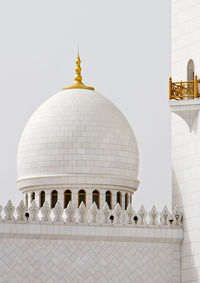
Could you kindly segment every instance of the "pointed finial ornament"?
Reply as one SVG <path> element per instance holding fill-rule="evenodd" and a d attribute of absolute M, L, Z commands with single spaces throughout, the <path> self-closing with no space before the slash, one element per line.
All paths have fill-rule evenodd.
<path fill-rule="evenodd" d="M 81 62 L 79 54 L 79 50 L 78 53 L 78 54 L 76 62 L 76 70 L 75 68 L 76 74 L 75 79 L 73 84 L 72 85 L 68 87 L 64 87 L 63 90 L 70 89 L 76 89 L 74 88 L 83 89 L 87 89 L 94 90 L 94 88 L 89 86 L 84 85 L 82 81 L 81 70 L 81 65 L 80 67 Z"/>

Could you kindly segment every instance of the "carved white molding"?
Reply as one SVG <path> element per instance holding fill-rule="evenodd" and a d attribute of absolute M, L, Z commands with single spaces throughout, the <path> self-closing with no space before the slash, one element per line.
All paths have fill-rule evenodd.
<path fill-rule="evenodd" d="M 23 223 L 26 222 L 27 219 L 26 219 L 25 215 L 26 211 L 26 207 L 23 200 L 22 199 L 19 205 L 16 210 L 17 210 L 18 215 L 17 218 L 17 222 Z"/>
<path fill-rule="evenodd" d="M 155 205 L 154 204 L 150 212 L 149 213 L 150 222 L 148 223 L 151 225 L 158 225 L 158 216 L 159 214 L 157 210 L 156 209 Z"/>
<path fill-rule="evenodd" d="M 117 203 L 113 211 L 114 216 L 114 220 L 113 223 L 116 224 L 121 224 L 122 222 L 122 209 L 119 203 Z"/>
<path fill-rule="evenodd" d="M 99 218 L 98 220 L 99 216 L 99 209 L 98 209 L 96 204 L 94 201 L 91 207 L 88 212 L 89 222 L 91 224 L 96 224 L 100 223 Z"/>
<path fill-rule="evenodd" d="M 4 208 L 5 214 L 6 214 L 4 220 L 6 222 L 14 222 L 15 220 L 13 215 L 15 210 L 15 208 L 12 203 L 10 199 L 7 204 Z"/>
<path fill-rule="evenodd" d="M 87 223 L 86 216 L 86 211 L 87 213 L 86 208 L 84 202 L 81 202 L 81 203 L 78 209 L 77 208 L 78 216 L 78 221 L 76 221 L 80 224 L 82 224 Z"/>
<path fill-rule="evenodd" d="M 58 224 L 63 224 L 64 222 L 63 217 L 62 219 L 63 209 L 59 201 L 58 201 L 53 209 L 54 215 L 55 216 L 53 222 L 53 223 Z"/>
<path fill-rule="evenodd" d="M 168 209 L 167 206 L 164 206 L 164 207 L 161 213 L 160 214 L 160 221 L 161 225 L 165 226 L 169 226 L 169 220 L 170 214 Z"/>
<path fill-rule="evenodd" d="M 147 213 L 143 205 L 141 205 L 141 206 L 138 212 L 137 211 L 138 223 L 140 225 L 145 225 L 147 224 L 146 219 Z"/>
<path fill-rule="evenodd" d="M 95 201 L 87 211 L 84 203 L 82 202 L 76 211 L 71 201 L 68 204 L 67 208 L 64 210 L 58 200 L 55 207 L 52 210 L 46 200 L 43 206 L 39 209 L 35 200 L 31 204 L 28 212 L 23 200 L 16 209 L 17 213 L 17 216 L 15 220 L 14 214 L 15 208 L 10 200 L 4 208 L 5 215 L 4 219 L 1 215 L 2 211 L 2 206 L 0 206 L 0 222 L 4 223 L 15 222 L 13 223 L 54 224 L 81 225 L 92 225 L 127 226 L 144 227 L 153 226 L 158 227 L 162 226 L 166 228 L 178 228 L 182 227 L 183 213 L 176 205 L 171 213 L 170 213 L 166 205 L 159 214 L 154 204 L 150 212 L 147 212 L 142 204 L 136 214 L 131 203 L 130 202 L 126 210 L 123 210 L 118 202 L 112 211 L 110 209 L 107 203 L 105 203 L 102 209 L 98 209 Z M 63 212 L 65 213 L 66 219 L 63 218 Z M 54 217 L 50 217 L 52 212 Z M 148 213 L 149 219 L 147 220 L 147 215 Z"/>
<path fill-rule="evenodd" d="M 48 202 L 45 201 L 45 202 L 41 209 L 40 208 L 42 215 L 41 223 L 47 223 L 45 224 L 49 223 L 52 223 L 52 221 L 50 217 L 51 210 L 49 206 Z"/>
<path fill-rule="evenodd" d="M 29 219 L 28 219 L 30 223 L 39 223 L 39 220 L 38 215 L 39 209 L 35 200 L 33 200 L 30 207 L 29 208 Z"/>
<path fill-rule="evenodd" d="M 109 224 L 110 223 L 110 219 L 111 211 L 107 202 L 104 204 L 102 211 L 101 209 L 101 213 L 102 217 L 101 219 L 101 223 L 105 224 Z"/>
<path fill-rule="evenodd" d="M 75 210 L 71 201 L 68 203 L 66 210 L 65 208 L 66 219 L 65 223 L 70 223 L 68 224 L 72 223 L 75 223 L 74 214 L 75 214 Z"/>
<path fill-rule="evenodd" d="M 132 225 L 133 223 L 133 217 L 135 216 L 135 212 L 134 211 L 131 203 L 129 203 L 129 204 L 126 211 L 126 215 L 125 224 L 128 225 Z"/>

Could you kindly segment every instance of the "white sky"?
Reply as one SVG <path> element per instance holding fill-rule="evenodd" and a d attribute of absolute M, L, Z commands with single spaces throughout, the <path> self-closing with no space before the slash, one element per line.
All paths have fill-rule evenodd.
<path fill-rule="evenodd" d="M 18 203 L 22 196 L 18 191 L 15 181 L 17 177 L 16 168 L 16 155 L 19 138 L 27 120 L 33 112 L 42 102 L 65 86 L 70 85 L 74 78 L 75 59 L 78 43 L 81 56 L 84 82 L 95 87 L 95 89 L 116 104 L 127 118 L 133 128 L 138 142 L 140 158 L 139 179 L 141 183 L 134 197 L 136 207 L 143 203 L 148 210 L 154 203 L 160 209 L 166 204 L 171 207 L 171 153 L 170 149 L 171 135 L 170 114 L 168 104 L 168 79 L 170 75 L 171 61 L 171 12 L 170 1 L 150 0 L 103 0 L 99 1 L 89 0 L 80 1 L 60 0 L 36 0 L 32 1 L 22 0 L 14 0 L 6 1 L 0 0 L 0 93 L 1 97 L 0 124 L 1 135 L 0 142 L 0 185 L 1 191 L 0 204 L 4 206 L 8 199 L 12 199 L 13 203 Z"/>

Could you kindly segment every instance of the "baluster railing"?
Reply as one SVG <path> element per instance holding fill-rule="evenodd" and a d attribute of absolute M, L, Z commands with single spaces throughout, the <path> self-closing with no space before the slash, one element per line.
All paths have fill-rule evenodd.
<path fill-rule="evenodd" d="M 175 99 L 176 100 L 190 99 L 199 98 L 200 96 L 200 95 L 198 91 L 198 86 L 200 83 L 200 79 L 199 81 L 196 74 L 195 77 L 193 81 L 187 81 L 173 82 L 171 76 L 169 79 L 169 100 Z"/>

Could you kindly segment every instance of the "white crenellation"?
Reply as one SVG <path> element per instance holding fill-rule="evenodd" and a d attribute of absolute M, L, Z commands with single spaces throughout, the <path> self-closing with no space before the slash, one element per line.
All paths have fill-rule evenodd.
<path fill-rule="evenodd" d="M 134 215 L 138 217 L 138 224 L 142 225 L 146 225 L 147 224 L 146 219 L 147 213 L 143 205 L 142 204 L 138 212 L 137 211 L 137 215 Z"/>
<path fill-rule="evenodd" d="M 17 210 L 18 215 L 17 218 L 17 222 L 24 223 L 22 222 L 26 222 L 26 215 L 25 217 L 26 210 L 27 210 L 23 200 L 22 200 L 16 210 Z"/>
<path fill-rule="evenodd" d="M 7 222 L 14 222 L 15 219 L 13 215 L 15 210 L 15 208 L 12 203 L 10 199 L 5 207 L 4 206 L 5 216 L 4 221 Z"/>
<path fill-rule="evenodd" d="M 156 209 L 155 205 L 153 205 L 153 206 L 150 212 L 149 211 L 150 225 L 157 225 L 158 223 L 158 219 L 157 221 L 159 213 L 158 212 Z"/>
<path fill-rule="evenodd" d="M 74 214 L 75 214 L 75 210 L 71 201 L 68 203 L 67 209 L 66 207 L 65 209 L 66 219 L 66 223 L 75 223 Z"/>
<path fill-rule="evenodd" d="M 165 226 L 169 226 L 169 222 L 168 220 L 170 216 L 169 210 L 168 210 L 167 206 L 164 206 L 164 207 L 161 213 L 160 214 L 160 221 L 161 225 Z"/>
<path fill-rule="evenodd" d="M 87 223 L 86 219 L 87 211 L 84 203 L 82 201 L 78 209 L 77 210 L 78 214 L 78 218 L 77 223 L 80 224 Z"/>
<path fill-rule="evenodd" d="M 119 205 L 121 204 L 117 203 L 114 209 L 113 213 L 114 219 L 113 223 L 116 224 L 121 224 L 123 219 L 121 206 Z"/>
<path fill-rule="evenodd" d="M 108 224 L 110 222 L 110 218 L 109 218 L 111 214 L 111 211 L 107 203 L 105 203 L 101 211 L 102 218 L 101 221 L 102 224 Z"/>
<path fill-rule="evenodd" d="M 176 226 L 181 226 L 183 214 L 182 212 L 177 205 L 176 205 L 173 210 L 172 215 L 175 227 Z"/>
<path fill-rule="evenodd" d="M 38 215 L 39 209 L 35 200 L 32 201 L 34 202 L 32 202 L 30 207 L 29 208 L 29 222 L 32 223 L 39 223 L 39 220 Z"/>
<path fill-rule="evenodd" d="M 60 224 L 64 223 L 64 221 L 62 217 L 63 212 L 63 208 L 61 206 L 59 201 L 55 204 L 57 205 L 53 208 L 54 216 L 55 216 L 53 222 L 53 223 Z"/>
<path fill-rule="evenodd" d="M 16 209 L 17 215 L 15 219 L 14 214 L 15 208 L 10 200 L 4 208 L 5 218 L 1 217 L 1 222 L 5 223 L 9 222 L 37 224 L 65 224 L 72 225 L 76 224 L 93 225 L 102 225 L 131 226 L 144 227 L 152 226 L 159 227 L 170 227 L 174 228 L 178 227 L 182 227 L 182 221 L 183 215 L 180 209 L 176 205 L 172 213 L 169 212 L 166 206 L 163 209 L 160 214 L 154 205 L 149 213 L 145 210 L 143 204 L 137 212 L 137 213 L 133 210 L 133 206 L 129 203 L 127 210 L 123 210 L 118 202 L 112 211 L 110 210 L 108 204 L 104 203 L 103 209 L 98 209 L 95 201 L 88 210 L 82 201 L 78 209 L 74 209 L 72 202 L 70 202 L 65 210 L 63 209 L 58 201 L 52 210 L 47 202 L 44 203 L 43 207 L 39 209 L 35 200 L 33 200 L 28 210 L 25 205 L 23 199 Z M 169 221 L 172 217 L 173 220 L 170 226 Z M 134 216 L 137 216 L 137 221 L 134 220 Z M 2 207 L 0 207 L 0 215 L 1 213 Z M 64 213 L 67 217 L 63 217 Z M 149 217 L 147 220 L 147 214 Z"/>
<path fill-rule="evenodd" d="M 135 213 L 131 204 L 129 202 L 129 204 L 126 211 L 126 218 L 125 223 L 126 225 L 130 225 L 133 224 L 133 217 L 135 214 Z"/>
<path fill-rule="evenodd" d="M 97 224 L 99 223 L 98 219 L 99 215 L 99 209 L 97 207 L 96 203 L 94 202 L 88 212 L 89 223 L 92 224 Z"/>
<path fill-rule="evenodd" d="M 41 223 L 48 223 L 52 222 L 51 218 L 50 217 L 51 210 L 49 206 L 48 202 L 45 202 L 43 206 L 40 210 L 41 210 L 42 216 Z"/>

